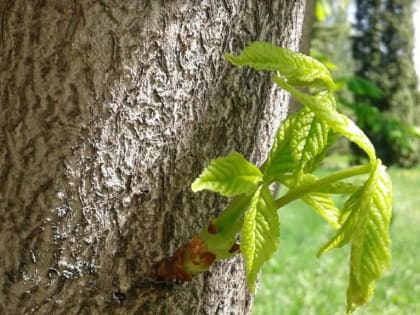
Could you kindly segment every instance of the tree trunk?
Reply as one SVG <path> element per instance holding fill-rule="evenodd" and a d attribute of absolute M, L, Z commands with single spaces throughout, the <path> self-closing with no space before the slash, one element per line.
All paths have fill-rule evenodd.
<path fill-rule="evenodd" d="M 191 182 L 211 159 L 236 149 L 258 164 L 265 157 L 274 131 L 287 109 L 287 96 L 273 88 L 268 75 L 234 68 L 222 59 L 225 52 L 238 53 L 249 41 L 264 40 L 297 50 L 306 1 L 272 0 L 201 0 L 138 0 L 116 1 L 0 0 L 0 187 L 0 314 L 247 314 L 252 303 L 245 286 L 241 256 L 217 263 L 206 273 L 186 283 L 165 284 L 154 280 L 152 270 L 156 263 L 171 254 L 207 224 L 208 220 L 223 210 L 224 201 L 207 193 L 193 194 L 190 189 Z"/>

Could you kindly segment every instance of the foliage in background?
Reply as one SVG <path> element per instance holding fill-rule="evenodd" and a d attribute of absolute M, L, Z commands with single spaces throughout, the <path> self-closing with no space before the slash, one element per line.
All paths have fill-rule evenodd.
<path fill-rule="evenodd" d="M 399 89 L 397 78 L 389 80 L 396 86 L 391 91 L 383 89 L 389 88 L 389 84 L 380 84 L 360 75 L 355 75 L 356 69 L 352 54 L 352 44 L 351 37 L 354 32 L 348 20 L 348 1 L 317 0 L 314 13 L 315 19 L 313 27 L 311 46 L 311 55 L 325 64 L 332 72 L 337 81 L 341 84 L 336 91 L 340 104 L 345 106 L 349 110 L 345 111 L 356 118 L 357 122 L 369 136 L 375 144 L 379 156 L 388 164 L 397 164 L 407 166 L 414 165 L 417 161 L 416 153 L 419 147 L 417 127 L 420 113 L 418 95 L 415 88 L 416 83 L 412 80 L 412 101 L 406 101 L 404 97 L 409 98 L 410 85 Z M 382 1 L 370 2 L 369 6 L 359 6 L 358 17 L 373 14 L 372 7 L 379 7 L 384 11 L 396 9 L 398 14 L 397 21 L 400 28 L 404 28 L 405 23 L 411 23 L 411 12 L 406 10 L 404 15 L 399 10 L 395 1 Z M 369 29 L 373 25 L 367 20 L 361 22 L 378 41 L 384 41 L 378 37 L 386 23 L 394 25 L 396 23 L 391 14 L 385 14 L 386 18 L 383 22 L 380 15 L 373 18 L 375 29 Z M 386 72 L 388 60 L 405 64 L 400 57 L 405 58 L 403 54 L 396 59 L 386 55 L 381 64 L 380 70 Z M 371 42 L 371 38 L 364 36 L 358 47 L 366 53 L 372 49 L 368 46 Z M 342 142 L 331 151 L 345 153 L 349 150 L 347 143 Z M 394 108 L 398 107 L 398 111 L 386 109 L 385 105 L 377 106 L 385 102 L 394 103 Z M 399 38 L 391 27 L 386 30 L 395 33 L 385 34 L 385 38 Z M 414 75 L 412 67 L 408 72 L 403 68 L 399 68 L 406 76 Z M 407 28 L 404 35 L 411 40 L 414 34 Z M 371 66 L 370 70 L 371 77 L 378 78 L 378 75 Z M 369 65 L 372 60 L 368 56 L 364 62 Z M 411 106 L 411 110 L 407 116 L 404 109 Z M 410 44 L 407 48 L 401 47 L 402 51 L 407 50 L 411 51 Z M 353 147 L 355 153 L 361 154 L 357 148 Z M 395 69 L 396 64 L 390 63 L 390 67 Z M 381 54 L 387 54 L 387 50 L 383 50 Z M 406 19 L 401 22 L 401 15 Z M 387 47 L 381 42 L 380 46 Z M 361 35 L 360 31 L 355 35 Z M 394 76 L 398 76 L 394 70 Z M 401 52 L 396 52 L 398 56 Z M 379 78 L 381 82 L 381 73 Z"/>
<path fill-rule="evenodd" d="M 345 83 L 343 88 L 347 88 L 353 95 L 352 100 L 343 96 L 339 96 L 339 103 L 347 108 L 351 109 L 360 127 L 365 130 L 369 130 L 377 138 L 381 137 L 385 143 L 392 143 L 396 146 L 408 152 L 414 152 L 416 147 L 415 143 L 420 137 L 420 132 L 419 128 L 404 123 L 396 117 L 386 112 L 381 112 L 374 106 L 368 103 L 356 102 L 358 98 L 381 99 L 385 93 L 371 81 L 355 76 L 343 79 Z"/>
<path fill-rule="evenodd" d="M 383 91 L 383 95 L 379 97 L 365 94 L 356 95 L 354 104 L 362 104 L 355 110 L 360 114 L 363 110 L 367 115 L 366 106 L 373 105 L 377 110 L 370 110 L 371 115 L 379 111 L 387 118 L 387 125 L 381 128 L 377 127 L 378 120 L 373 124 L 367 124 L 359 119 L 357 122 L 364 123 L 364 130 L 373 142 L 378 151 L 379 157 L 388 165 L 396 164 L 407 167 L 412 166 L 418 162 L 420 157 L 420 148 L 419 141 L 412 141 L 408 143 L 402 139 L 404 135 L 403 129 L 392 131 L 396 121 L 400 121 L 407 126 L 413 126 L 420 125 L 420 95 L 417 89 L 418 84 L 413 62 L 413 39 L 414 30 L 412 18 L 413 10 L 413 0 L 357 0 L 356 25 L 355 23 L 356 32 L 353 37 L 353 56 L 357 63 L 357 76 L 372 82 Z"/>
<path fill-rule="evenodd" d="M 351 52 L 351 42 L 349 38 L 351 30 L 351 26 L 347 19 L 348 11 L 348 0 L 341 1 L 325 0 L 317 0 L 315 3 L 314 22 L 312 27 L 311 40 L 311 55 L 318 59 L 323 59 L 323 63 L 327 62 L 326 66 L 331 70 L 334 77 L 341 76 L 349 76 L 353 74 L 354 64 Z"/>

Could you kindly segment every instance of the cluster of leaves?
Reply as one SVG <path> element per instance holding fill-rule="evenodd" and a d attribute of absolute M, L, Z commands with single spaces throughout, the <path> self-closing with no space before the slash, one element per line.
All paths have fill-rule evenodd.
<path fill-rule="evenodd" d="M 241 235 L 241 252 L 245 260 L 248 286 L 253 292 L 257 275 L 262 265 L 270 258 L 277 247 L 280 231 L 277 209 L 288 203 L 300 198 L 336 230 L 335 234 L 319 251 L 319 255 L 331 249 L 350 244 L 351 248 L 349 284 L 347 292 L 348 313 L 365 303 L 373 292 L 374 283 L 390 265 L 390 241 L 388 233 L 392 203 L 392 189 L 390 180 L 370 141 L 354 122 L 346 116 L 338 112 L 333 92 L 335 85 L 328 70 L 324 65 L 313 58 L 262 42 L 253 42 L 238 56 L 226 55 L 226 59 L 236 66 L 248 66 L 257 70 L 274 71 L 273 80 L 281 88 L 287 91 L 302 104 L 303 108 L 283 121 L 277 132 L 272 148 L 262 166 L 258 167 L 246 160 L 240 153 L 231 152 L 228 156 L 214 159 L 192 185 L 193 191 L 209 190 L 227 197 L 234 197 L 224 212 L 209 225 L 199 236 L 205 245 L 205 250 L 214 254 L 216 259 L 230 257 L 237 232 Z M 319 179 L 314 173 L 329 147 L 340 136 L 346 137 L 366 153 L 369 163 L 336 172 Z M 288 192 L 276 200 L 272 195 L 269 188 L 274 183 L 279 183 L 288 188 Z M 331 194 L 340 194 L 348 196 L 342 209 L 338 209 Z M 365 174 L 366 180 L 361 184 L 357 185 L 345 180 L 351 177 Z M 304 93 L 300 87 L 306 88 Z"/>

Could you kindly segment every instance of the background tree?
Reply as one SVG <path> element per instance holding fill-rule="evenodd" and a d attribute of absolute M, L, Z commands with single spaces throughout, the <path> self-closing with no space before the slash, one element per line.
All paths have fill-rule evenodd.
<path fill-rule="evenodd" d="M 155 264 L 172 253 L 206 225 L 209 219 L 223 209 L 224 202 L 210 194 L 192 194 L 190 184 L 211 158 L 226 154 L 234 148 L 258 164 L 265 155 L 280 119 L 286 115 L 288 97 L 272 87 L 268 75 L 231 67 L 222 57 L 225 52 L 237 53 L 250 40 L 264 40 L 297 50 L 306 1 L 247 1 L 237 0 L 216 2 L 208 0 L 158 1 L 110 1 L 0 0 L 0 205 L 0 314 L 247 314 L 252 303 L 245 286 L 242 263 L 239 257 L 218 263 L 208 272 L 187 283 L 170 285 L 156 282 L 152 275 Z"/>
<path fill-rule="evenodd" d="M 413 0 L 357 0 L 356 25 L 355 23 L 356 33 L 353 39 L 353 54 L 357 64 L 357 75 L 372 82 L 382 89 L 383 93 L 380 97 L 365 95 L 359 95 L 356 99 L 358 103 L 372 104 L 376 108 L 383 113 L 404 123 L 410 126 L 420 125 L 420 96 L 417 89 L 418 83 L 413 62 L 413 39 L 414 33 L 412 17 L 413 13 Z M 393 124 L 380 126 L 380 128 L 364 128 L 377 148 L 378 154 L 383 160 L 385 164 L 397 164 L 403 166 L 411 166 L 419 161 L 420 147 L 418 141 L 409 144 L 402 140 L 407 136 L 397 130 L 393 131 Z M 388 132 L 382 128 L 390 128 L 391 137 L 383 136 Z"/>
<path fill-rule="evenodd" d="M 311 42 L 312 55 L 325 62 L 334 75 L 345 76 L 353 75 L 354 64 L 351 52 L 351 42 L 350 38 L 351 30 L 351 26 L 348 17 L 348 9 L 349 1 L 345 0 L 340 1 L 324 0 L 318 0 L 314 10 L 314 21 Z"/>

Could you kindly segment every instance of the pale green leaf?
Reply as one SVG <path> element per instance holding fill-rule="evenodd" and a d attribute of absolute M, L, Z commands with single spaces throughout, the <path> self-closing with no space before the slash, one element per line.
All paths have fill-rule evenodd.
<path fill-rule="evenodd" d="M 339 248 L 346 244 L 350 241 L 352 234 L 358 222 L 358 210 L 360 206 L 360 202 L 364 187 L 362 187 L 352 194 L 345 204 L 339 221 L 342 225 L 334 237 L 329 240 L 325 245 L 321 247 L 318 253 L 318 256 L 322 255 L 325 252 L 330 250 L 334 248 Z"/>
<path fill-rule="evenodd" d="M 315 157 L 323 152 L 328 143 L 329 127 L 325 121 L 320 119 L 312 112 L 305 108 L 296 113 L 295 122 L 291 131 L 290 147 L 292 156 L 296 163 L 297 168 L 301 170 L 305 170 L 308 163 L 312 161 Z"/>
<path fill-rule="evenodd" d="M 331 120 L 331 128 L 337 132 L 341 134 L 360 147 L 368 156 L 372 163 L 376 158 L 375 148 L 374 147 L 367 136 L 365 134 L 351 119 L 346 116 L 342 114 L 338 114 L 338 117 L 333 117 L 338 119 L 334 120 L 336 121 Z"/>
<path fill-rule="evenodd" d="M 273 180 L 277 180 L 285 174 L 297 171 L 297 166 L 292 156 L 290 148 L 290 135 L 294 127 L 295 115 L 289 115 L 287 119 L 281 122 L 281 124 L 277 131 L 274 142 L 266 160 L 266 161 L 262 167 L 262 170 L 267 181 L 270 182 Z"/>
<path fill-rule="evenodd" d="M 279 47 L 266 42 L 253 42 L 243 50 L 239 56 L 235 56 L 227 54 L 224 57 L 233 64 L 239 66 L 249 66 L 257 70 L 268 70 L 277 71 L 286 79 L 289 84 L 296 86 L 316 86 L 330 90 L 334 89 L 334 83 L 330 73 L 326 67 L 320 62 L 313 58 L 297 52 L 293 52 L 287 49 Z"/>
<path fill-rule="evenodd" d="M 306 195 L 301 199 L 309 206 L 334 228 L 339 228 L 340 226 L 338 221 L 339 215 L 339 211 L 330 195 L 327 193 L 318 192 L 314 192 Z"/>
<path fill-rule="evenodd" d="M 328 125 L 324 122 L 316 117 L 310 110 L 303 108 L 294 114 L 289 116 L 286 120 L 282 122 L 280 128 L 278 129 L 274 143 L 266 161 L 263 166 L 262 170 L 268 182 L 272 180 L 281 181 L 285 174 L 293 173 L 297 176 L 302 172 L 312 172 L 322 158 L 327 148 L 330 144 L 329 129 Z"/>
<path fill-rule="evenodd" d="M 330 92 L 323 92 L 312 95 L 301 92 L 289 84 L 281 78 L 275 75 L 274 81 L 282 88 L 286 90 L 303 105 L 315 113 L 315 115 L 326 122 L 331 129 L 347 138 L 351 141 L 358 145 L 361 149 L 365 151 L 372 163 L 376 160 L 375 149 L 370 141 L 360 128 L 350 119 L 336 110 L 336 103 L 333 96 Z"/>
<path fill-rule="evenodd" d="M 305 170 L 304 168 L 305 173 L 311 173 L 315 171 L 323 161 L 325 157 L 325 156 L 330 148 L 340 136 L 340 135 L 329 128 L 327 139 L 327 142 L 321 151 L 318 153 L 305 165 Z"/>
<path fill-rule="evenodd" d="M 272 198 L 268 189 L 266 186 L 261 186 L 254 194 L 251 201 L 250 206 L 245 215 L 244 222 L 241 233 L 241 251 L 245 260 L 248 287 L 253 293 L 256 277 L 261 267 L 272 255 L 275 251 L 278 245 L 279 233 L 279 224 L 278 215 L 274 206 Z"/>
<path fill-rule="evenodd" d="M 352 239 L 352 243 L 350 265 L 350 282 L 347 293 L 348 310 L 352 310 L 357 306 L 366 303 L 368 299 L 373 292 L 374 286 L 374 281 L 380 277 L 384 271 L 388 269 L 390 265 L 391 255 L 390 248 L 391 242 L 390 242 L 388 230 L 391 217 L 392 199 L 392 185 L 384 167 L 378 163 L 377 168 L 372 179 L 376 183 L 373 184 L 372 193 L 368 210 L 363 215 L 363 224 L 360 229 L 356 230 Z"/>
<path fill-rule="evenodd" d="M 344 221 L 343 225 L 334 237 L 324 246 L 320 250 L 319 254 L 336 247 L 340 247 L 347 243 L 351 243 L 350 276 L 350 281 L 347 293 L 348 311 L 353 311 L 356 307 L 365 303 L 373 292 L 374 283 L 389 266 L 391 257 L 390 252 L 390 241 L 388 232 L 389 224 L 391 218 L 392 200 L 392 191 L 391 182 L 384 168 L 379 160 L 372 165 L 372 172 L 369 178 L 363 187 L 355 192 L 346 203 L 342 216 Z"/>
<path fill-rule="evenodd" d="M 328 193 L 319 192 L 311 192 L 303 196 L 301 199 L 319 215 L 328 223 L 335 228 L 339 228 L 340 226 L 338 221 L 340 212 L 336 206 L 334 201 Z M 303 174 L 299 179 L 299 181 L 296 181 L 296 178 L 287 180 L 283 182 L 288 188 L 294 188 L 310 184 L 316 181 L 317 177 L 311 174 Z"/>
<path fill-rule="evenodd" d="M 252 194 L 257 188 L 262 179 L 262 175 L 259 169 L 248 161 L 240 154 L 234 151 L 232 151 L 228 156 L 212 160 L 209 165 L 193 183 L 191 187 L 194 192 L 204 190 L 208 190 L 219 193 L 224 196 L 229 197 L 242 194 Z"/>

